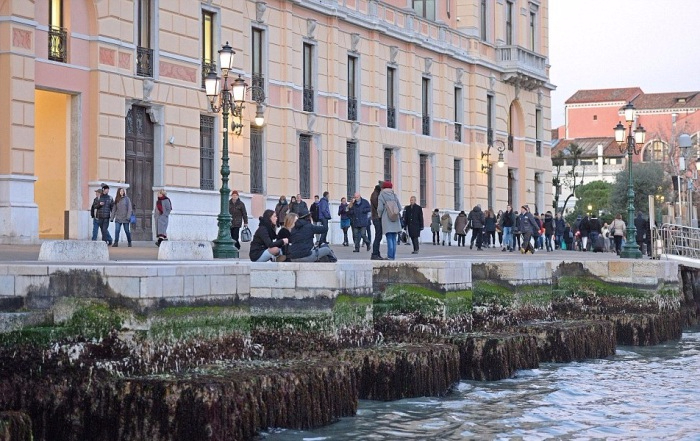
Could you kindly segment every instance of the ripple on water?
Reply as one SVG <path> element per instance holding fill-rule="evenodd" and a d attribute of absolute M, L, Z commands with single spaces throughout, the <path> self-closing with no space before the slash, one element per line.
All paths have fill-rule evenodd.
<path fill-rule="evenodd" d="M 544 364 L 538 369 L 518 372 L 515 378 L 496 382 L 461 381 L 447 397 L 413 399 L 388 402 L 361 401 L 357 416 L 314 431 L 273 430 L 262 435 L 265 440 L 386 440 L 409 439 L 420 440 L 507 439 L 539 440 L 544 438 L 587 439 L 629 439 L 700 440 L 700 425 L 697 421 L 700 410 L 700 384 L 697 380 L 700 364 L 700 329 L 684 332 L 682 340 L 651 347 L 620 347 L 614 356 L 601 360 L 567 364 Z"/>

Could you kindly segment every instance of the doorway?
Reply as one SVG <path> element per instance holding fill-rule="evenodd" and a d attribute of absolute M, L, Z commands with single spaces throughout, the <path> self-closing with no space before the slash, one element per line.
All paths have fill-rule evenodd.
<path fill-rule="evenodd" d="M 154 163 L 154 126 L 147 112 L 147 107 L 133 105 L 126 115 L 125 154 L 126 163 L 125 168 L 125 178 L 130 187 L 128 194 L 134 207 L 137 223 L 131 227 L 132 239 L 138 241 L 151 241 L 153 237 L 152 225 L 153 217 L 153 185 Z"/>

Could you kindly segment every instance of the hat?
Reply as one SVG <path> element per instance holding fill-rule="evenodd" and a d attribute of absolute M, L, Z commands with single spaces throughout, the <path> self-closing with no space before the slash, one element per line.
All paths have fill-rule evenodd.
<path fill-rule="evenodd" d="M 239 195 L 239 194 L 237 190 L 233 190 L 231 193 L 233 196 L 233 194 L 238 195 Z"/>
<path fill-rule="evenodd" d="M 99 192 L 101 193 L 103 191 L 101 187 L 96 189 L 95 188 L 95 192 Z"/>
<path fill-rule="evenodd" d="M 110 188 L 107 184 L 103 184 L 102 187 L 103 191 L 104 189 L 108 189 Z"/>
<path fill-rule="evenodd" d="M 393 188 L 393 184 L 389 181 L 387 180 L 382 183 L 382 189 L 389 188 Z"/>

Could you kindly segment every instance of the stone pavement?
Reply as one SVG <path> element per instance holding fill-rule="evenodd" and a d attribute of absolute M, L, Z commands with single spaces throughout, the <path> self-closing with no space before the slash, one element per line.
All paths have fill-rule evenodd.
<path fill-rule="evenodd" d="M 468 247 L 446 246 L 427 244 L 422 244 L 418 255 L 411 254 L 412 246 L 403 244 L 397 247 L 397 260 L 416 261 L 435 261 L 466 260 L 482 262 L 493 261 L 560 260 L 599 261 L 619 260 L 618 256 L 613 253 L 603 253 L 560 251 L 547 252 L 539 251 L 533 255 L 522 255 L 518 252 L 501 252 L 501 248 L 490 248 L 479 251 Z M 158 261 L 158 249 L 153 242 L 134 242 L 132 248 L 126 247 L 126 243 L 117 248 L 109 247 L 109 253 L 110 262 L 145 261 Z M 6 245 L 0 244 L 0 262 L 12 262 L 37 261 L 41 245 Z M 339 260 L 370 260 L 371 253 L 364 246 L 359 253 L 353 253 L 353 246 L 331 245 Z M 248 262 L 249 243 L 244 243 L 240 252 L 240 260 Z M 386 257 L 386 245 L 382 243 L 381 250 L 382 255 Z"/>

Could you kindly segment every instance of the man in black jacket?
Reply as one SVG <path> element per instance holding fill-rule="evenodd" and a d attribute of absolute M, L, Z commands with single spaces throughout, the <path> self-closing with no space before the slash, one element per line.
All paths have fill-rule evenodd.
<path fill-rule="evenodd" d="M 370 240 L 366 233 L 369 229 L 371 209 L 370 203 L 365 199 L 362 198 L 359 192 L 356 192 L 347 207 L 347 212 L 351 220 L 351 224 L 353 232 L 354 246 L 354 252 L 359 252 L 360 243 L 363 239 L 368 251 L 370 248 Z M 376 258 L 372 257 L 373 261 Z"/>
<path fill-rule="evenodd" d="M 111 214 L 114 203 L 113 198 L 109 194 L 109 186 L 105 184 L 102 187 L 102 193 L 98 200 L 97 197 L 93 203 L 93 207 L 101 232 L 102 241 L 106 241 L 108 245 L 112 245 L 112 239 L 108 230 L 110 222 Z"/>
<path fill-rule="evenodd" d="M 634 221 L 634 225 L 636 229 L 636 235 L 635 239 L 638 246 L 639 246 L 640 252 L 644 253 L 644 247 L 646 231 L 647 230 L 646 226 L 646 222 L 641 211 L 639 211 Z"/>
<path fill-rule="evenodd" d="M 372 244 L 372 251 L 371 260 L 384 260 L 380 253 L 380 244 L 383 236 L 381 218 L 378 214 L 377 210 L 378 206 L 378 197 L 381 191 L 381 183 L 384 181 L 380 181 L 378 185 L 376 185 L 373 192 L 370 197 L 371 215 L 371 221 L 374 228 L 374 240 Z M 369 232 L 369 227 L 366 228 Z M 372 238 L 369 235 L 368 238 Z"/>
<path fill-rule="evenodd" d="M 291 233 L 289 240 L 289 258 L 294 262 L 315 262 L 325 256 L 334 255 L 329 246 L 322 246 L 318 248 L 314 248 L 314 235 L 327 232 L 327 227 L 320 225 L 313 225 L 308 218 L 310 213 L 307 212 L 302 214 L 293 227 Z"/>
<path fill-rule="evenodd" d="M 424 222 L 422 210 L 422 207 L 416 203 L 416 196 L 410 196 L 410 205 L 406 206 L 404 210 L 404 223 L 408 231 L 409 236 L 413 245 L 413 250 L 412 254 L 418 254 L 419 248 L 419 236 L 424 227 Z"/>
<path fill-rule="evenodd" d="M 468 220 L 471 230 L 472 234 L 470 242 L 470 249 L 472 249 L 476 239 L 476 245 L 478 250 L 482 250 L 482 239 L 483 241 L 482 233 L 484 225 L 485 219 L 484 213 L 481 209 L 480 205 L 477 204 L 473 209 L 468 215 Z"/>

